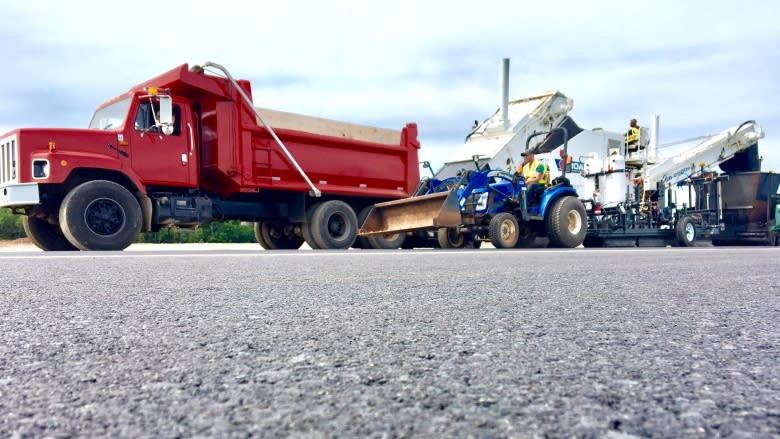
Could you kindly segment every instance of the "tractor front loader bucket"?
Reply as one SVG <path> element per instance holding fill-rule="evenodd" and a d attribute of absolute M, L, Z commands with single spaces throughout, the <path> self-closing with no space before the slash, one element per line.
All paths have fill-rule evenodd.
<path fill-rule="evenodd" d="M 376 204 L 370 211 L 359 232 L 359 236 L 367 236 L 407 232 L 427 229 L 457 226 L 461 224 L 461 216 L 458 195 L 454 189 L 446 192 L 436 193 L 386 202 Z"/>

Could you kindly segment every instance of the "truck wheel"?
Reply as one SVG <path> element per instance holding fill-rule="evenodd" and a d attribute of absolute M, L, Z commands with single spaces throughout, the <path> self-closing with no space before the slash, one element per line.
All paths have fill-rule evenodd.
<path fill-rule="evenodd" d="M 690 247 L 694 246 L 694 244 L 696 237 L 696 230 L 691 218 L 687 216 L 683 216 L 677 223 L 675 227 L 675 235 L 678 242 L 681 246 Z"/>
<path fill-rule="evenodd" d="M 516 218 L 511 213 L 503 212 L 492 217 L 489 224 L 489 234 L 491 242 L 495 248 L 511 248 L 515 246 L 518 240 L 519 234 L 519 227 Z"/>
<path fill-rule="evenodd" d="M 42 219 L 26 216 L 23 219 L 23 227 L 26 234 L 35 246 L 45 251 L 74 251 L 79 249 L 71 244 L 63 234 L 59 224 L 52 224 Z"/>
<path fill-rule="evenodd" d="M 373 206 L 369 205 L 361 209 L 357 216 L 358 220 L 358 230 L 362 226 L 369 213 Z M 362 237 L 358 236 L 355 241 L 352 247 L 360 249 L 366 249 L 370 248 L 366 237 Z"/>
<path fill-rule="evenodd" d="M 553 205 L 549 207 L 550 210 L 547 216 L 547 233 L 551 244 L 556 247 L 573 248 L 582 244 L 587 233 L 586 211 L 581 201 L 572 196 L 565 196 L 556 200 Z"/>
<path fill-rule="evenodd" d="M 316 203 L 311 205 L 306 212 L 306 221 L 302 224 L 301 231 L 304 241 L 308 244 L 311 249 L 318 249 L 322 248 L 314 241 L 311 232 L 312 217 L 314 212 L 322 203 Z"/>
<path fill-rule="evenodd" d="M 313 241 L 322 249 L 345 249 L 350 247 L 354 242 L 356 238 L 358 228 L 356 215 L 350 206 L 342 201 L 336 200 L 330 200 L 318 205 L 312 211 L 311 220 L 309 223 L 309 232 Z"/>
<path fill-rule="evenodd" d="M 528 248 L 532 247 L 535 242 L 536 238 L 536 233 L 531 227 L 526 224 L 518 224 L 519 230 L 517 243 L 515 245 L 516 248 Z"/>
<path fill-rule="evenodd" d="M 303 239 L 295 235 L 292 224 L 286 224 L 278 222 L 269 221 L 255 222 L 255 236 L 258 243 L 266 250 L 291 249 L 292 250 L 300 248 L 303 243 Z"/>
<path fill-rule="evenodd" d="M 464 247 L 466 239 L 464 234 L 460 232 L 457 228 L 440 228 L 437 232 L 437 240 L 439 244 L 440 248 L 444 249 L 455 248 L 460 248 Z"/>
<path fill-rule="evenodd" d="M 61 227 L 64 235 L 73 245 L 82 250 L 123 250 L 133 243 L 142 228 L 142 216 L 139 203 L 129 191 L 117 183 L 103 180 L 85 182 L 71 190 L 64 198 L 59 213 Z"/>
<path fill-rule="evenodd" d="M 396 249 L 401 248 L 406 238 L 406 233 L 396 233 L 394 234 L 380 235 L 365 237 L 357 237 L 353 248 L 370 249 Z M 362 209 L 358 215 L 358 229 L 362 226 L 373 206 L 367 206 Z"/>

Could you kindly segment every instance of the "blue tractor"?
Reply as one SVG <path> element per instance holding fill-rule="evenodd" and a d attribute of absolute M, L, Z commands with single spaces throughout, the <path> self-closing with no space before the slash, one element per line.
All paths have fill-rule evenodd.
<path fill-rule="evenodd" d="M 444 248 L 478 247 L 482 241 L 489 241 L 497 248 L 527 247 L 532 245 L 537 236 L 547 236 L 551 246 L 571 248 L 581 245 L 587 233 L 587 217 L 585 208 L 564 173 L 543 191 L 539 199 L 530 199 L 524 180 L 517 175 L 498 170 L 479 168 L 479 160 L 475 160 L 476 170 L 462 171 L 458 176 L 442 180 L 424 179 L 413 197 L 377 204 L 371 209 L 361 227 L 360 236 L 372 236 L 405 233 L 410 233 L 409 240 L 419 240 L 435 234 L 437 246 Z M 537 133 L 528 138 L 529 143 L 532 137 L 548 133 Z M 564 141 L 564 158 L 567 145 Z"/>

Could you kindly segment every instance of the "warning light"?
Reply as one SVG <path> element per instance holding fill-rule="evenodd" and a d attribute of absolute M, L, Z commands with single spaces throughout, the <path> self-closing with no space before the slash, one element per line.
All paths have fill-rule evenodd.
<path fill-rule="evenodd" d="M 48 144 L 48 148 L 50 152 L 52 152 L 56 150 L 56 145 L 54 141 L 49 141 Z"/>
<path fill-rule="evenodd" d="M 150 94 L 148 95 L 154 95 L 152 96 L 158 95 L 158 88 L 156 87 L 149 87 L 145 90 Z"/>

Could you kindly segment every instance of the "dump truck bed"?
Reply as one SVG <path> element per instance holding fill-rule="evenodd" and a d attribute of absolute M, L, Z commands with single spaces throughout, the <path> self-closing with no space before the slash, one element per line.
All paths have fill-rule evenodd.
<path fill-rule="evenodd" d="M 204 74 L 202 69 L 191 69 L 185 64 L 135 87 L 140 90 L 150 86 L 166 88 L 174 95 L 191 96 L 200 116 L 198 127 L 192 127 L 191 136 L 199 136 L 202 147 L 200 159 L 200 186 L 210 192 L 229 194 L 270 190 L 309 192 L 310 187 L 276 142 L 271 133 L 257 118 L 253 108 L 245 104 L 236 88 L 224 77 Z M 419 180 L 417 126 L 411 123 L 399 130 L 390 130 L 261 108 L 259 113 L 270 125 L 313 184 L 324 195 L 366 197 L 380 200 L 406 197 L 413 191 Z M 238 80 L 238 86 L 251 98 L 251 88 L 248 81 Z"/>

